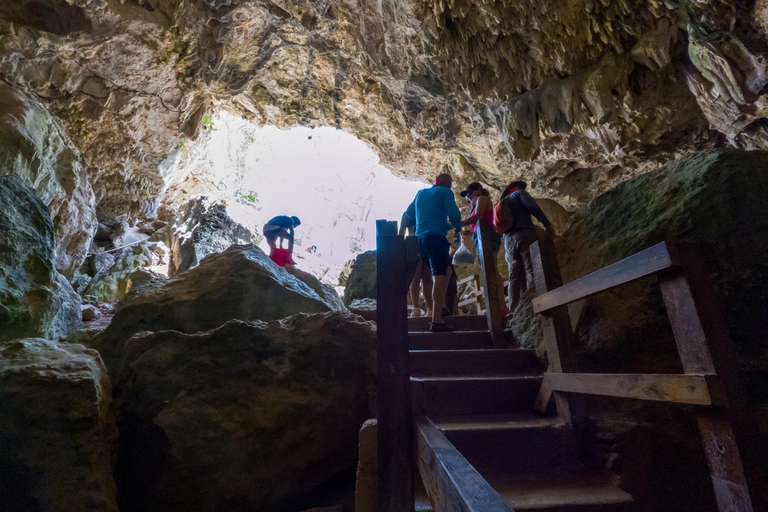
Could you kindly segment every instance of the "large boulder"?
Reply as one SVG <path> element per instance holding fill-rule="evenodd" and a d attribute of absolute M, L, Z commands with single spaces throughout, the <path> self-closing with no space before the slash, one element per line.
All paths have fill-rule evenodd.
<path fill-rule="evenodd" d="M 376 251 L 367 251 L 357 256 L 353 263 L 345 284 L 344 303 L 348 307 L 355 299 L 376 298 L 377 289 L 376 285 L 377 281 L 377 255 Z"/>
<path fill-rule="evenodd" d="M 0 340 L 39 336 L 51 339 L 56 339 L 77 328 L 81 323 L 80 299 L 64 276 L 54 268 L 54 227 L 47 208 L 29 185 L 19 175 L 0 177 L 0 263 Z"/>
<path fill-rule="evenodd" d="M 116 438 L 115 422 L 109 411 L 111 388 L 107 373 L 97 353 L 80 345 L 60 344 L 37 338 L 0 342 L 0 510 L 15 511 L 76 512 L 117 512 L 111 462 Z"/>
<path fill-rule="evenodd" d="M 233 244 L 239 244 L 258 243 L 259 241 L 248 229 L 233 220 L 228 215 L 224 204 L 212 202 L 205 197 L 193 198 L 181 208 L 172 228 L 171 253 L 171 275 L 183 272 L 197 265 L 206 256 L 224 251 Z"/>
<path fill-rule="evenodd" d="M 233 245 L 222 253 L 208 256 L 197 267 L 167 280 L 156 280 L 134 289 L 119 303 L 114 319 L 108 328 L 93 340 L 92 346 L 98 349 L 110 370 L 116 364 L 125 341 L 138 331 L 176 330 L 185 333 L 193 333 L 213 329 L 232 319 L 269 321 L 284 318 L 297 313 L 320 313 L 335 309 L 337 305 L 326 301 L 309 286 L 272 262 L 262 250 L 252 245 Z"/>
<path fill-rule="evenodd" d="M 68 137 L 60 121 L 52 116 L 40 102 L 15 88 L 0 82 L 0 176 L 15 174 L 23 178 L 34 190 L 50 211 L 55 233 L 54 260 L 56 269 L 69 279 L 83 262 L 97 226 L 95 210 L 95 198 L 85 170 L 83 159 L 74 143 Z"/>
<path fill-rule="evenodd" d="M 121 492 L 126 498 L 121 510 L 150 512 L 279 511 L 294 510 L 308 493 L 341 471 L 352 468 L 356 460 L 357 432 L 369 413 L 367 386 L 370 381 L 375 335 L 371 325 L 348 313 L 333 312 L 324 314 L 301 314 L 270 323 L 233 320 L 211 331 L 193 334 L 170 331 L 139 333 L 126 342 L 115 381 L 116 393 L 121 403 L 121 466 L 125 468 Z"/>

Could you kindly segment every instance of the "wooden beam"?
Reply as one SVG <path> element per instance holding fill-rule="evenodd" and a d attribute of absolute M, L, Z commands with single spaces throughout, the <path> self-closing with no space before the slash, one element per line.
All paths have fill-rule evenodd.
<path fill-rule="evenodd" d="M 674 248 L 682 263 L 681 268 L 660 278 L 660 285 L 683 367 L 685 373 L 713 373 L 718 376 L 728 405 L 728 409 L 703 410 L 697 412 L 697 420 L 714 487 L 719 510 L 737 511 L 768 510 L 768 471 L 761 451 L 757 422 L 736 369 L 736 352 L 727 329 L 724 316 L 717 303 L 715 290 L 703 261 L 695 248 L 687 244 L 675 244 Z"/>
<path fill-rule="evenodd" d="M 549 362 L 548 373 L 559 373 L 575 371 L 575 364 L 572 345 L 573 334 L 569 314 L 566 306 L 560 306 L 552 309 L 546 314 L 540 315 L 543 336 L 547 349 L 547 357 Z M 559 288 L 563 284 L 553 242 L 546 240 L 541 240 L 530 246 L 530 252 L 533 268 L 537 294 L 542 295 Z M 567 397 L 556 391 L 553 395 L 555 400 L 558 416 L 567 423 L 571 423 L 571 413 Z"/>
<path fill-rule="evenodd" d="M 494 346 L 499 347 L 504 346 L 501 298 L 497 291 L 501 277 L 498 273 L 496 255 L 491 247 L 491 232 L 493 228 L 487 220 L 481 218 L 478 222 L 479 237 L 478 237 L 477 254 L 481 264 L 481 276 L 482 284 L 484 291 L 485 309 L 488 326 Z"/>
<path fill-rule="evenodd" d="M 553 291 L 541 295 L 533 299 L 534 313 L 541 313 L 552 309 L 643 277 L 656 274 L 679 264 L 678 259 L 669 251 L 666 243 L 662 242 L 625 259 L 576 280 Z"/>
<path fill-rule="evenodd" d="M 710 393 L 710 387 L 717 384 L 709 375 L 659 374 L 593 374 L 571 373 L 549 373 L 544 376 L 545 382 L 541 387 L 553 391 L 557 391 L 595 395 L 701 405 L 723 405 L 714 403 L 711 396 L 719 396 L 718 392 Z"/>
<path fill-rule="evenodd" d="M 378 390 L 377 394 L 378 476 L 379 512 L 398 512 L 414 509 L 412 462 L 413 446 L 413 422 L 411 400 L 409 342 L 407 320 L 407 257 L 405 240 L 396 234 L 396 222 L 377 221 L 377 304 L 379 320 L 377 330 L 377 366 Z"/>
<path fill-rule="evenodd" d="M 569 314 L 571 321 L 571 325 L 573 333 L 577 333 L 581 326 L 586 315 L 587 310 L 591 301 L 591 298 L 585 298 L 569 304 Z"/>
<path fill-rule="evenodd" d="M 427 417 L 418 417 L 416 421 L 417 438 L 416 447 L 416 462 L 434 511 L 435 512 L 514 512 L 514 511 L 435 426 Z"/>

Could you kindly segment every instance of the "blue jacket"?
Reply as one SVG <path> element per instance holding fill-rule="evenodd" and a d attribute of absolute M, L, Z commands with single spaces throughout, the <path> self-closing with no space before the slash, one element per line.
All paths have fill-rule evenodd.
<path fill-rule="evenodd" d="M 452 226 L 458 231 L 461 224 L 461 215 L 454 198 L 453 192 L 449 188 L 435 185 L 430 188 L 419 191 L 414 200 L 408 207 L 405 213 L 411 220 L 415 220 L 416 229 L 415 236 L 421 236 L 427 233 L 437 233 L 445 237 L 449 229 L 447 219 L 449 219 Z"/>

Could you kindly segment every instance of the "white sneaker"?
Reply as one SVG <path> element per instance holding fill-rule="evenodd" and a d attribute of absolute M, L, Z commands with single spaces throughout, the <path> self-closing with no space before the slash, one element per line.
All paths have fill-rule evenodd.
<path fill-rule="evenodd" d="M 410 315 L 410 317 L 414 318 L 417 317 L 421 317 L 423 312 L 422 311 L 419 307 L 413 307 L 413 309 Z"/>

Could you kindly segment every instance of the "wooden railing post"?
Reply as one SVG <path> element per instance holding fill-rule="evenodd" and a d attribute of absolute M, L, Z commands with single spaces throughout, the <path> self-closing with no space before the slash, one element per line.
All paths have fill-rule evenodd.
<path fill-rule="evenodd" d="M 556 373 L 570 372 L 574 370 L 571 321 L 567 306 L 562 305 L 540 314 L 543 335 L 546 346 L 549 365 L 547 372 Z M 537 295 L 541 295 L 556 288 L 562 286 L 562 280 L 553 242 L 547 240 L 541 240 L 530 246 L 530 253 L 533 266 Z M 543 389 L 539 397 L 547 397 L 543 403 L 537 403 L 537 409 L 544 409 L 549 396 L 554 396 L 558 414 L 567 423 L 571 423 L 571 413 L 566 395 L 556 391 L 550 395 Z"/>
<path fill-rule="evenodd" d="M 500 278 L 497 268 L 496 255 L 492 249 L 490 240 L 492 227 L 485 219 L 479 219 L 478 224 L 479 234 L 478 238 L 477 253 L 481 266 L 481 275 L 482 285 L 485 291 L 484 296 L 488 326 L 494 346 L 504 346 L 503 333 L 502 304 L 498 292 Z"/>
<path fill-rule="evenodd" d="M 378 494 L 379 512 L 401 512 L 414 510 L 412 458 L 413 454 L 413 421 L 411 400 L 409 346 L 407 319 L 407 253 L 405 239 L 397 234 L 397 223 L 393 221 L 377 220 L 377 378 Z"/>
<path fill-rule="evenodd" d="M 725 393 L 728 408 L 712 407 L 697 410 L 697 421 L 712 479 L 719 510 L 746 512 L 754 510 L 766 511 L 766 460 L 761 460 L 754 444 L 757 433 L 745 393 L 735 372 L 735 352 L 722 314 L 716 302 L 714 291 L 702 260 L 690 245 L 676 244 L 670 245 L 682 267 L 660 276 L 660 285 L 683 367 L 685 373 L 716 374 Z"/>

